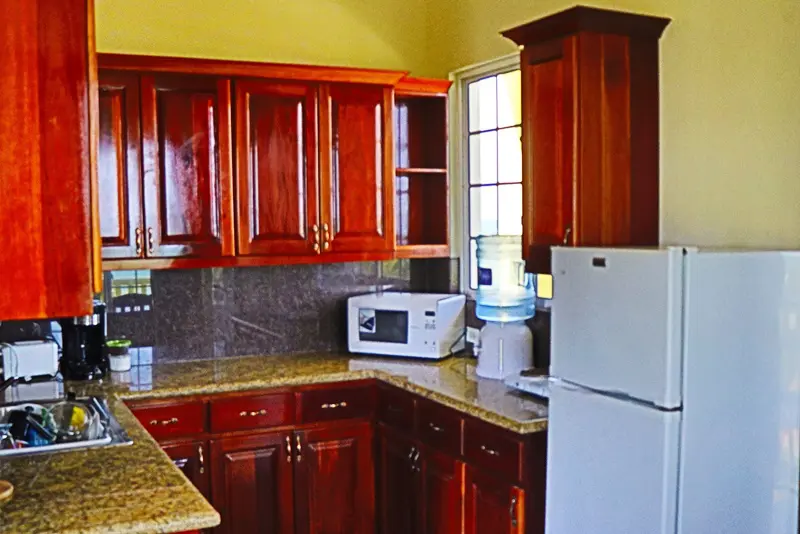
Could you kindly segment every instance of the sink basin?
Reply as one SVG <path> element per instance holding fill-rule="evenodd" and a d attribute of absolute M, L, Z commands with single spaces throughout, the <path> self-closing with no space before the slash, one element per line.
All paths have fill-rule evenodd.
<path fill-rule="evenodd" d="M 32 403 L 24 402 L 4 405 L 0 405 L 0 458 L 12 456 L 21 456 L 106 446 L 132 444 L 131 440 L 110 412 L 105 399 L 98 397 L 89 397 L 69 401 L 79 408 L 82 412 L 93 420 L 92 432 L 85 435 L 72 434 L 68 439 L 63 435 L 59 436 L 53 443 L 42 439 L 40 443 L 29 443 L 20 447 L 18 441 L 13 440 L 10 431 L 10 420 L 15 412 L 18 414 L 26 412 L 41 415 L 46 412 L 50 413 L 59 402 Z M 53 430 L 53 426 L 48 426 L 47 430 Z M 15 442 L 18 447 L 12 447 Z"/>

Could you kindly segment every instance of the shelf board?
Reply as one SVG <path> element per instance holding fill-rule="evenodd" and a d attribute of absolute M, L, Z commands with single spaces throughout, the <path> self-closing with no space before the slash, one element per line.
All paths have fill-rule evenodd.
<path fill-rule="evenodd" d="M 407 245 L 396 245 L 395 256 L 397 258 L 433 258 L 450 257 L 450 248 L 448 244 L 411 244 Z"/>
<path fill-rule="evenodd" d="M 401 167 L 396 169 L 396 174 L 446 174 L 448 169 L 444 168 L 407 168 Z"/>

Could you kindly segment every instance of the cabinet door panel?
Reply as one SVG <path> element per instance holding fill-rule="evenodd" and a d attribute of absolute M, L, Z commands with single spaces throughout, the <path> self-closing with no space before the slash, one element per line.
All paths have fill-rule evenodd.
<path fill-rule="evenodd" d="M 229 80 L 187 76 L 142 76 L 142 111 L 147 255 L 151 257 L 211 257 L 233 254 L 232 185 L 231 167 L 230 86 Z"/>
<path fill-rule="evenodd" d="M 296 484 L 297 534 L 371 534 L 375 531 L 374 508 L 373 434 L 371 424 L 365 422 L 352 425 L 324 427 L 295 433 L 301 444 L 301 459 L 296 462 L 295 480 Z"/>
<path fill-rule="evenodd" d="M 412 460 L 417 449 L 413 441 L 382 426 L 379 432 L 379 475 L 378 498 L 380 530 L 381 534 L 417 534 L 419 511 L 417 505 L 419 500 L 418 479 Z"/>
<path fill-rule="evenodd" d="M 351 84 L 325 86 L 322 90 L 320 113 L 322 186 L 321 191 L 323 224 L 328 226 L 323 235 L 323 248 L 333 252 L 367 252 L 392 250 L 394 235 L 393 169 L 391 114 L 393 103 L 391 88 L 368 87 Z"/>
<path fill-rule="evenodd" d="M 211 442 L 212 460 L 213 502 L 222 517 L 217 532 L 227 534 L 294 534 L 292 456 L 287 449 L 289 433 L 273 433 L 236 438 L 227 438 Z"/>
<path fill-rule="evenodd" d="M 317 134 L 317 88 L 313 85 L 251 81 L 236 82 L 238 206 L 239 224 L 238 245 L 240 254 L 247 255 L 271 254 L 284 255 L 316 254 L 312 247 L 320 235 L 311 228 L 318 225 Z"/>
<path fill-rule="evenodd" d="M 466 470 L 465 521 L 464 534 L 520 534 L 525 533 L 525 495 L 522 489 L 494 478 L 494 474 L 481 471 L 470 466 Z"/>
<path fill-rule="evenodd" d="M 163 444 L 162 448 L 173 461 L 183 472 L 187 477 L 203 495 L 206 499 L 210 499 L 210 473 L 208 449 L 207 445 L 205 441 L 184 441 L 172 443 Z"/>
<path fill-rule="evenodd" d="M 463 529 L 464 511 L 464 464 L 453 458 L 430 449 L 426 448 L 422 455 L 423 461 L 421 466 L 422 488 L 420 501 L 423 509 L 422 518 L 422 533 L 427 534 L 461 534 Z"/>
<path fill-rule="evenodd" d="M 574 39 L 524 49 L 522 62 L 523 150 L 523 253 L 528 259 L 528 270 L 540 273 L 550 273 L 550 249 L 551 245 L 572 244 L 576 230 L 573 226 L 573 181 L 574 175 L 573 132 L 576 83 L 574 69 Z"/>
<path fill-rule="evenodd" d="M 141 175 L 140 163 L 141 153 L 139 95 L 139 77 L 134 74 L 120 72 L 102 71 L 99 76 L 99 119 L 100 123 L 98 157 L 99 204 L 100 230 L 103 248 L 103 258 L 136 258 L 143 254 L 142 224 Z"/>

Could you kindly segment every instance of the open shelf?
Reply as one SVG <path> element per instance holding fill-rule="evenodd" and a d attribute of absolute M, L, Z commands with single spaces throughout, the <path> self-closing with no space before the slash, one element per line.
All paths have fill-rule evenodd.
<path fill-rule="evenodd" d="M 411 96 L 397 95 L 395 107 L 395 163 L 398 168 L 447 169 L 447 98 L 442 96 Z"/>
<path fill-rule="evenodd" d="M 449 222 L 448 199 L 448 183 L 446 174 L 436 173 L 409 173 L 396 175 L 395 180 L 396 210 L 396 242 L 398 247 L 425 246 L 419 251 L 421 255 L 426 250 L 431 251 L 430 246 L 448 247 L 448 226 Z M 440 250 L 436 255 L 442 255 Z"/>

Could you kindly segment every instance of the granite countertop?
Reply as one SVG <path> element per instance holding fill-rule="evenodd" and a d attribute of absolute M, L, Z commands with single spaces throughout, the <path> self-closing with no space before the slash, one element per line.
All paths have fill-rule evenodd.
<path fill-rule="evenodd" d="M 326 354 L 315 354 L 259 356 L 175 363 L 165 363 L 134 367 L 124 383 L 113 385 L 113 391 L 122 399 L 164 397 L 198 394 L 205 394 L 263 388 L 333 382 L 366 378 L 375 378 L 432 399 L 455 409 L 518 433 L 538 432 L 547 428 L 547 403 L 517 392 L 498 381 L 479 378 L 474 374 L 475 360 L 470 357 L 455 357 L 439 361 L 431 361 L 407 359 L 355 357 L 349 354 Z"/>
<path fill-rule="evenodd" d="M 518 393 L 499 382 L 476 377 L 472 358 L 452 358 L 435 362 L 403 359 L 355 357 L 343 354 L 261 356 L 135 366 L 129 373 L 115 374 L 104 384 L 68 384 L 68 388 L 78 394 L 106 394 L 113 413 L 135 443 L 129 445 L 0 460 L 0 479 L 10 480 L 15 486 L 14 498 L 0 507 L 0 533 L 107 533 L 176 532 L 213 527 L 219 523 L 219 515 L 173 464 L 122 401 L 127 399 L 182 396 L 374 378 L 395 385 L 486 421 L 518 433 L 536 432 L 547 429 L 547 403 Z"/>
<path fill-rule="evenodd" d="M 15 487 L 12 499 L 0 507 L 0 533 L 71 533 L 94 534 L 174 532 L 213 527 L 219 524 L 220 516 L 171 461 L 120 400 L 110 398 L 109 404 L 113 414 L 129 434 L 134 444 L 0 460 L 0 479 L 9 480 Z"/>

